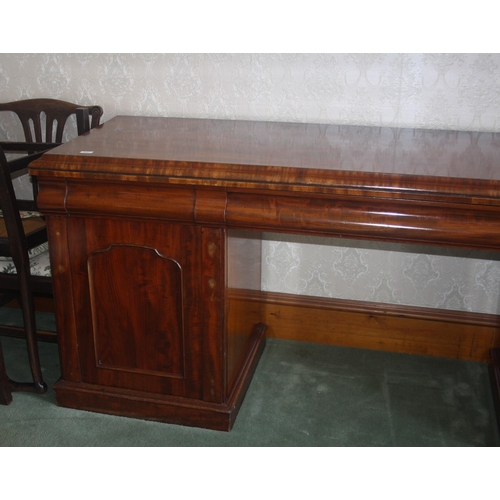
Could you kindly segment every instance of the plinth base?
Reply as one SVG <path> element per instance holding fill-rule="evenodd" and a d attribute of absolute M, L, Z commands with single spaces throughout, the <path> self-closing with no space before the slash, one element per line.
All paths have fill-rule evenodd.
<path fill-rule="evenodd" d="M 231 393 L 225 403 L 219 404 L 192 399 L 165 395 L 152 394 L 138 391 L 71 382 L 60 379 L 54 386 L 57 405 L 64 407 L 95 412 L 182 425 L 191 426 L 223 431 L 230 431 L 240 408 L 254 372 L 265 346 L 265 334 L 266 328 L 263 324 L 249 349 L 245 361 Z"/>

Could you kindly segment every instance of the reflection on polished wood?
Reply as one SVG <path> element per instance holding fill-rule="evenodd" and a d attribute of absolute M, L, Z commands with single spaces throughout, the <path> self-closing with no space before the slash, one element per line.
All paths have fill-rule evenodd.
<path fill-rule="evenodd" d="M 63 377 L 55 386 L 58 404 L 78 408 L 228 430 L 232 426 L 264 344 L 263 301 L 246 300 L 260 290 L 260 233 L 265 231 L 500 250 L 500 134 L 487 133 L 176 118 L 116 117 L 97 129 L 47 153 L 30 168 L 40 183 L 39 205 L 47 218 L 53 267 Z"/>
<path fill-rule="evenodd" d="M 228 230 L 227 235 L 227 308 L 226 312 L 227 328 L 227 358 L 228 384 L 229 388 L 233 387 L 240 368 L 252 339 L 255 327 L 258 330 L 263 318 L 262 305 L 254 299 L 260 299 L 261 294 L 261 233 L 232 230 Z M 242 290 L 246 291 L 243 297 L 238 293 Z M 247 293 L 251 294 L 250 300 L 247 300 Z"/>

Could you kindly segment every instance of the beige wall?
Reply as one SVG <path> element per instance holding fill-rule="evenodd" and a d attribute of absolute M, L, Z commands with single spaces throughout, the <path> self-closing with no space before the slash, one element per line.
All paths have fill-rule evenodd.
<path fill-rule="evenodd" d="M 88 104 L 101 104 L 105 110 L 104 121 L 118 114 L 201 117 L 311 122 L 455 129 L 483 131 L 500 131 L 500 54 L 98 54 L 0 54 L 0 101 L 6 101 L 32 97 L 52 97 Z M 496 313 L 500 312 L 499 289 L 500 266 L 494 255 L 483 254 L 480 260 L 465 252 L 432 250 L 427 248 L 405 247 L 310 238 L 282 237 L 270 235 L 264 246 L 262 285 L 264 289 L 284 292 Z M 17 132 L 4 119 L 0 124 L 0 137 L 12 139 Z M 17 189 L 25 189 L 27 184 L 21 183 Z"/>

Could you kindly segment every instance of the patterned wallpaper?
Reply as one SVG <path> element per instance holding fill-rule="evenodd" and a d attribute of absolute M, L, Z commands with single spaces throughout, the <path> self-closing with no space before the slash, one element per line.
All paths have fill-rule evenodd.
<path fill-rule="evenodd" d="M 104 121 L 118 114 L 200 117 L 332 123 L 489 131 L 500 131 L 500 54 L 0 54 L 0 101 L 36 97 L 52 97 L 87 104 L 100 104 L 104 109 Z M 262 286 L 264 290 L 491 313 L 500 313 L 500 263 L 496 255 L 449 250 L 289 236 L 267 235 L 263 245 Z M 0 138 L 14 139 L 19 133 L 8 118 L 1 117 Z M 19 192 L 25 192 L 28 186 L 25 178 L 16 185 Z"/>

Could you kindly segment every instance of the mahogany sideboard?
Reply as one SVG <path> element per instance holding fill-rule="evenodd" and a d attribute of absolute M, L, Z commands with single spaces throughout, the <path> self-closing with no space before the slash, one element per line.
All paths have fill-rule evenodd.
<path fill-rule="evenodd" d="M 266 330 L 260 308 L 260 234 L 267 231 L 494 250 L 500 250 L 500 134 L 314 124 L 118 116 L 92 131 L 46 153 L 30 167 L 39 182 L 38 203 L 47 220 L 55 298 L 62 376 L 54 387 L 59 406 L 224 430 L 231 428 L 264 346 Z"/>

